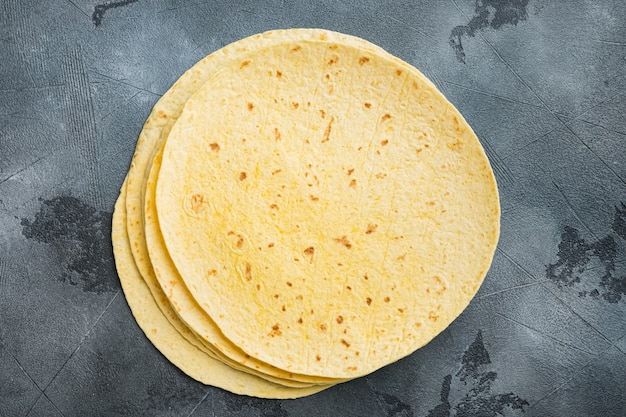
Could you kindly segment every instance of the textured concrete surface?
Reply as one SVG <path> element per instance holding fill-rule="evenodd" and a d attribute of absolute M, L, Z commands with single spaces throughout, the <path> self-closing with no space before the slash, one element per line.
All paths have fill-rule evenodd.
<path fill-rule="evenodd" d="M 403 416 L 626 416 L 626 17 L 623 1 L 474 0 L 426 1 L 232 1 L 132 0 L 104 2 L 89 0 L 0 0 L 0 416 L 9 416 Z M 242 37 L 267 30 L 293 27 L 322 27 L 367 38 L 417 67 L 434 81 L 473 126 L 491 159 L 499 184 L 503 209 L 501 240 L 492 267 L 479 294 L 464 314 L 434 341 L 416 353 L 369 376 L 336 387 L 309 398 L 292 401 L 269 401 L 237 396 L 194 382 L 171 365 L 153 348 L 136 325 L 125 302 L 114 267 L 109 236 L 111 211 L 143 123 L 154 103 L 187 68 L 207 54 Z"/>

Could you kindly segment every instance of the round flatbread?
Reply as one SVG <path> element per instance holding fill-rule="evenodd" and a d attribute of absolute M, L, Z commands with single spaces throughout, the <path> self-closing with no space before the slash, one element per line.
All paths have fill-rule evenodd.
<path fill-rule="evenodd" d="M 413 352 L 436 336 L 460 314 L 477 291 L 489 267 L 499 236 L 499 200 L 494 176 L 479 141 L 461 115 L 420 72 L 385 53 L 329 32 L 290 30 L 271 35 L 281 41 L 270 45 L 260 42 L 237 52 L 237 62 L 227 64 L 190 98 L 168 136 L 156 189 L 158 221 L 170 258 L 195 300 L 226 338 L 251 357 L 285 371 L 324 378 L 351 378 L 369 373 Z"/>

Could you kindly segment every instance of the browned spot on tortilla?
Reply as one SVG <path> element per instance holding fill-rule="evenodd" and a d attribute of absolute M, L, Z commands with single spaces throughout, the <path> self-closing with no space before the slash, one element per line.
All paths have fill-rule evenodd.
<path fill-rule="evenodd" d="M 364 105 L 364 107 L 368 109 L 371 108 L 371 103 L 367 102 L 365 102 Z"/>
<path fill-rule="evenodd" d="M 168 118 L 168 116 L 164 111 L 160 110 L 157 113 L 157 118 Z"/>
<path fill-rule="evenodd" d="M 302 324 L 303 322 L 303 320 L 301 316 L 297 321 L 298 324 Z"/>
<path fill-rule="evenodd" d="M 369 297 L 367 297 L 366 300 L 366 302 L 368 306 L 371 305 L 372 299 Z"/>
<path fill-rule="evenodd" d="M 329 66 L 335 64 L 337 61 L 338 63 L 339 58 L 338 56 L 334 56 L 327 62 L 327 66 L 328 64 Z"/>
<path fill-rule="evenodd" d="M 389 142 L 388 139 L 385 139 L 381 141 L 381 145 L 384 146 L 386 146 L 388 143 Z"/>
<path fill-rule="evenodd" d="M 358 368 L 355 366 L 351 366 L 347 368 L 349 371 L 357 371 Z"/>
<path fill-rule="evenodd" d="M 245 271 L 244 276 L 247 281 L 251 281 L 252 280 L 251 269 L 251 265 L 248 263 L 246 263 L 245 267 Z"/>
<path fill-rule="evenodd" d="M 202 194 L 194 194 L 191 198 L 191 208 L 195 213 L 199 213 L 202 209 L 204 202 L 204 198 Z"/>
<path fill-rule="evenodd" d="M 217 270 L 216 269 L 212 269 L 207 272 L 207 276 L 215 276 L 217 274 Z"/>
<path fill-rule="evenodd" d="M 337 316 L 336 320 L 338 324 L 339 324 L 343 323 L 344 319 L 343 320 L 343 316 L 339 315 L 340 316 Z"/>
<path fill-rule="evenodd" d="M 404 309 L 402 308 L 398 308 L 398 310 L 397 308 L 398 312 L 402 313 L 400 314 L 404 313 Z"/>
<path fill-rule="evenodd" d="M 368 224 L 368 226 L 365 233 L 368 234 L 370 234 L 377 230 L 378 225 L 376 224 Z"/>
<path fill-rule="evenodd" d="M 348 239 L 346 235 L 341 236 L 343 237 L 337 238 L 332 239 L 337 243 L 341 244 L 348 249 L 351 249 L 352 245 Z"/>
<path fill-rule="evenodd" d="M 270 243 L 266 246 L 269 248 L 270 248 L 274 247 L 274 243 Z"/>
<path fill-rule="evenodd" d="M 387 295 L 384 299 L 384 302 L 388 303 L 390 301 L 390 297 L 388 296 Z"/>
<path fill-rule="evenodd" d="M 276 76 L 277 78 L 281 78 L 282 76 L 282 72 L 277 70 L 276 72 Z"/>
<path fill-rule="evenodd" d="M 437 321 L 439 317 L 439 315 L 435 313 L 437 312 L 431 311 L 430 310 L 428 318 L 433 321 Z"/>
<path fill-rule="evenodd" d="M 274 175 L 281 172 L 283 170 L 279 169 L 277 169 L 273 171 L 272 170 L 271 174 Z"/>
<path fill-rule="evenodd" d="M 295 52 L 301 49 L 301 46 L 299 45 L 297 45 L 291 49 L 291 52 Z"/>
<path fill-rule="evenodd" d="M 350 291 L 352 290 L 351 286 L 348 286 L 347 284 L 346 289 Z"/>
<path fill-rule="evenodd" d="M 386 113 L 386 114 L 382 116 L 381 121 L 381 122 L 385 122 L 386 121 L 392 117 L 390 114 Z"/>
<path fill-rule="evenodd" d="M 320 355 L 316 355 L 316 361 L 321 361 L 321 356 Z"/>
<path fill-rule="evenodd" d="M 248 111 L 252 111 L 254 108 L 254 104 L 250 102 L 249 103 L 248 101 L 247 106 Z"/>
<path fill-rule="evenodd" d="M 277 204 L 272 204 L 268 207 L 270 207 L 270 209 L 277 210 L 279 208 Z"/>
<path fill-rule="evenodd" d="M 246 60 L 242 62 L 240 66 L 240 69 L 242 69 L 250 64 L 251 62 L 250 60 Z"/>
<path fill-rule="evenodd" d="M 285 312 L 286 311 L 286 307 L 284 304 L 281 308 L 281 311 Z"/>
<path fill-rule="evenodd" d="M 369 278 L 367 274 L 364 274 L 363 278 L 366 280 L 370 279 Z"/>
<path fill-rule="evenodd" d="M 220 147 L 218 143 L 212 143 L 209 145 L 211 150 L 215 152 L 219 151 L 220 149 Z"/>
<path fill-rule="evenodd" d="M 309 262 L 312 263 L 313 261 L 313 260 L 315 249 L 312 245 L 311 247 L 309 247 L 304 250 L 304 254 L 309 257 Z"/>
<path fill-rule="evenodd" d="M 278 323 L 276 323 L 276 324 L 272 326 L 272 330 L 268 333 L 268 336 L 273 337 L 282 335 L 282 331 L 281 331 Z"/>
<path fill-rule="evenodd" d="M 349 347 L 350 345 L 351 344 L 344 339 L 341 339 L 341 342 L 344 346 Z"/>
<path fill-rule="evenodd" d="M 299 107 L 299 103 L 297 102 L 293 102 L 291 103 L 293 108 L 296 109 Z"/>
<path fill-rule="evenodd" d="M 239 176 L 239 180 L 242 181 L 246 179 L 247 177 L 247 176 L 246 172 L 240 172 Z"/>
<path fill-rule="evenodd" d="M 319 328 L 321 329 L 319 330 L 325 331 L 327 330 L 327 326 L 326 325 L 322 323 L 323 324 L 320 324 Z"/>
<path fill-rule="evenodd" d="M 319 199 L 320 198 L 313 195 L 310 195 L 309 197 L 311 201 L 318 201 Z"/>
<path fill-rule="evenodd" d="M 276 141 L 279 141 L 281 138 L 281 134 L 278 128 L 274 128 L 274 137 Z"/>
<path fill-rule="evenodd" d="M 351 168 L 353 169 L 349 169 L 347 172 L 348 177 L 349 176 L 354 172 L 354 168 Z"/>
<path fill-rule="evenodd" d="M 322 143 L 326 142 L 329 140 L 330 132 L 331 134 L 332 125 L 335 119 L 334 118 L 332 115 L 329 123 L 323 134 L 323 136 Z"/>
<path fill-rule="evenodd" d="M 360 65 L 364 65 L 366 63 L 370 61 L 371 60 L 367 57 L 363 57 L 365 56 L 361 57 L 360 57 L 359 61 L 358 61 Z"/>
<path fill-rule="evenodd" d="M 281 296 L 279 294 L 275 294 L 272 296 L 276 299 L 277 299 Z"/>
<path fill-rule="evenodd" d="M 349 184 L 349 187 L 352 188 L 356 188 L 357 181 L 355 180 L 357 179 L 352 179 Z"/>
<path fill-rule="evenodd" d="M 397 69 L 396 71 L 396 75 L 398 76 L 402 75 L 402 71 L 403 72 L 401 69 Z"/>
<path fill-rule="evenodd" d="M 398 260 L 400 261 L 405 260 L 406 256 L 406 253 L 403 254 L 397 257 L 397 261 Z"/>

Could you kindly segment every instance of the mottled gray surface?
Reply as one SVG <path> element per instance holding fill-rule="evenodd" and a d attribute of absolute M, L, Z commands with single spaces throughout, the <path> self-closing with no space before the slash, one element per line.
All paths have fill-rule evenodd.
<path fill-rule="evenodd" d="M 426 1 L 236 1 L 129 0 L 104 3 L 92 0 L 0 0 L 0 416 L 369 416 L 461 417 L 478 416 L 626 416 L 626 9 L 622 1 L 474 0 Z M 320 27 L 345 32 L 371 40 L 425 72 L 462 112 L 485 146 L 498 180 L 502 205 L 502 236 L 492 267 L 476 299 L 457 321 L 431 343 L 414 354 L 371 375 L 301 400 L 270 401 L 238 396 L 194 382 L 171 365 L 150 344 L 132 319 L 115 273 L 109 237 L 112 208 L 143 123 L 154 103 L 187 68 L 210 52 L 245 36 L 273 28 Z"/>

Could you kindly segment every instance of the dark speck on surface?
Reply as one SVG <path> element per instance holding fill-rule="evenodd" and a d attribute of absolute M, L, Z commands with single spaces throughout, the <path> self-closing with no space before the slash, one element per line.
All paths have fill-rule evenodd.
<path fill-rule="evenodd" d="M 26 238 L 39 242 L 54 245 L 67 261 L 65 271 L 60 280 L 80 287 L 83 291 L 97 293 L 110 292 L 118 289 L 118 283 L 115 278 L 111 238 L 111 213 L 99 211 L 75 197 L 62 196 L 48 200 L 43 200 L 39 211 L 33 220 L 25 218 L 21 219 L 22 233 Z"/>
<path fill-rule="evenodd" d="M 506 25 L 516 25 L 521 21 L 526 20 L 528 16 L 527 7 L 529 0 L 476 0 L 475 11 L 474 15 L 467 25 L 460 25 L 452 29 L 449 40 L 450 46 L 454 49 L 458 61 L 465 64 L 465 55 L 462 43 L 462 36 L 474 37 L 476 32 L 486 28 L 499 29 Z"/>
<path fill-rule="evenodd" d="M 589 291 L 579 291 L 578 296 L 583 297 L 588 295 L 594 298 L 601 298 L 611 303 L 618 303 L 626 293 L 626 275 L 619 276 L 616 272 L 616 261 L 618 249 L 617 242 L 611 233 L 603 238 L 591 243 L 582 238 L 578 230 L 572 227 L 566 226 L 561 235 L 561 242 L 558 246 L 557 262 L 546 267 L 546 277 L 556 283 L 559 287 L 572 286 L 580 282 L 585 272 L 591 269 L 594 260 L 601 264 L 604 272 L 600 279 L 599 287 Z M 613 226 L 614 231 L 621 236 L 621 224 L 624 220 L 620 209 L 616 207 L 616 214 Z"/>
<path fill-rule="evenodd" d="M 454 380 L 451 374 L 446 375 L 443 380 L 440 396 L 440 404 L 429 411 L 427 417 L 449 417 L 453 415 L 457 417 L 472 417 L 476 416 L 487 417 L 495 417 L 505 415 L 504 409 L 524 411 L 524 407 L 529 405 L 528 401 L 512 393 L 500 394 L 492 394 L 492 384 L 496 381 L 498 373 L 484 369 L 491 361 L 483 342 L 482 332 L 479 331 L 474 341 L 464 353 L 461 363 L 461 368 L 455 375 L 459 380 Z M 457 382 L 456 386 L 457 390 L 465 391 L 465 395 L 452 407 L 449 400 L 451 388 L 453 382 Z M 451 414 L 452 408 L 454 408 L 455 413 Z"/>
<path fill-rule="evenodd" d="M 115 8 L 122 7 L 136 2 L 139 0 L 124 0 L 120 1 L 114 2 L 109 2 L 95 6 L 94 11 L 92 15 L 92 21 L 96 27 L 100 25 L 104 16 L 106 11 L 110 9 Z"/>

